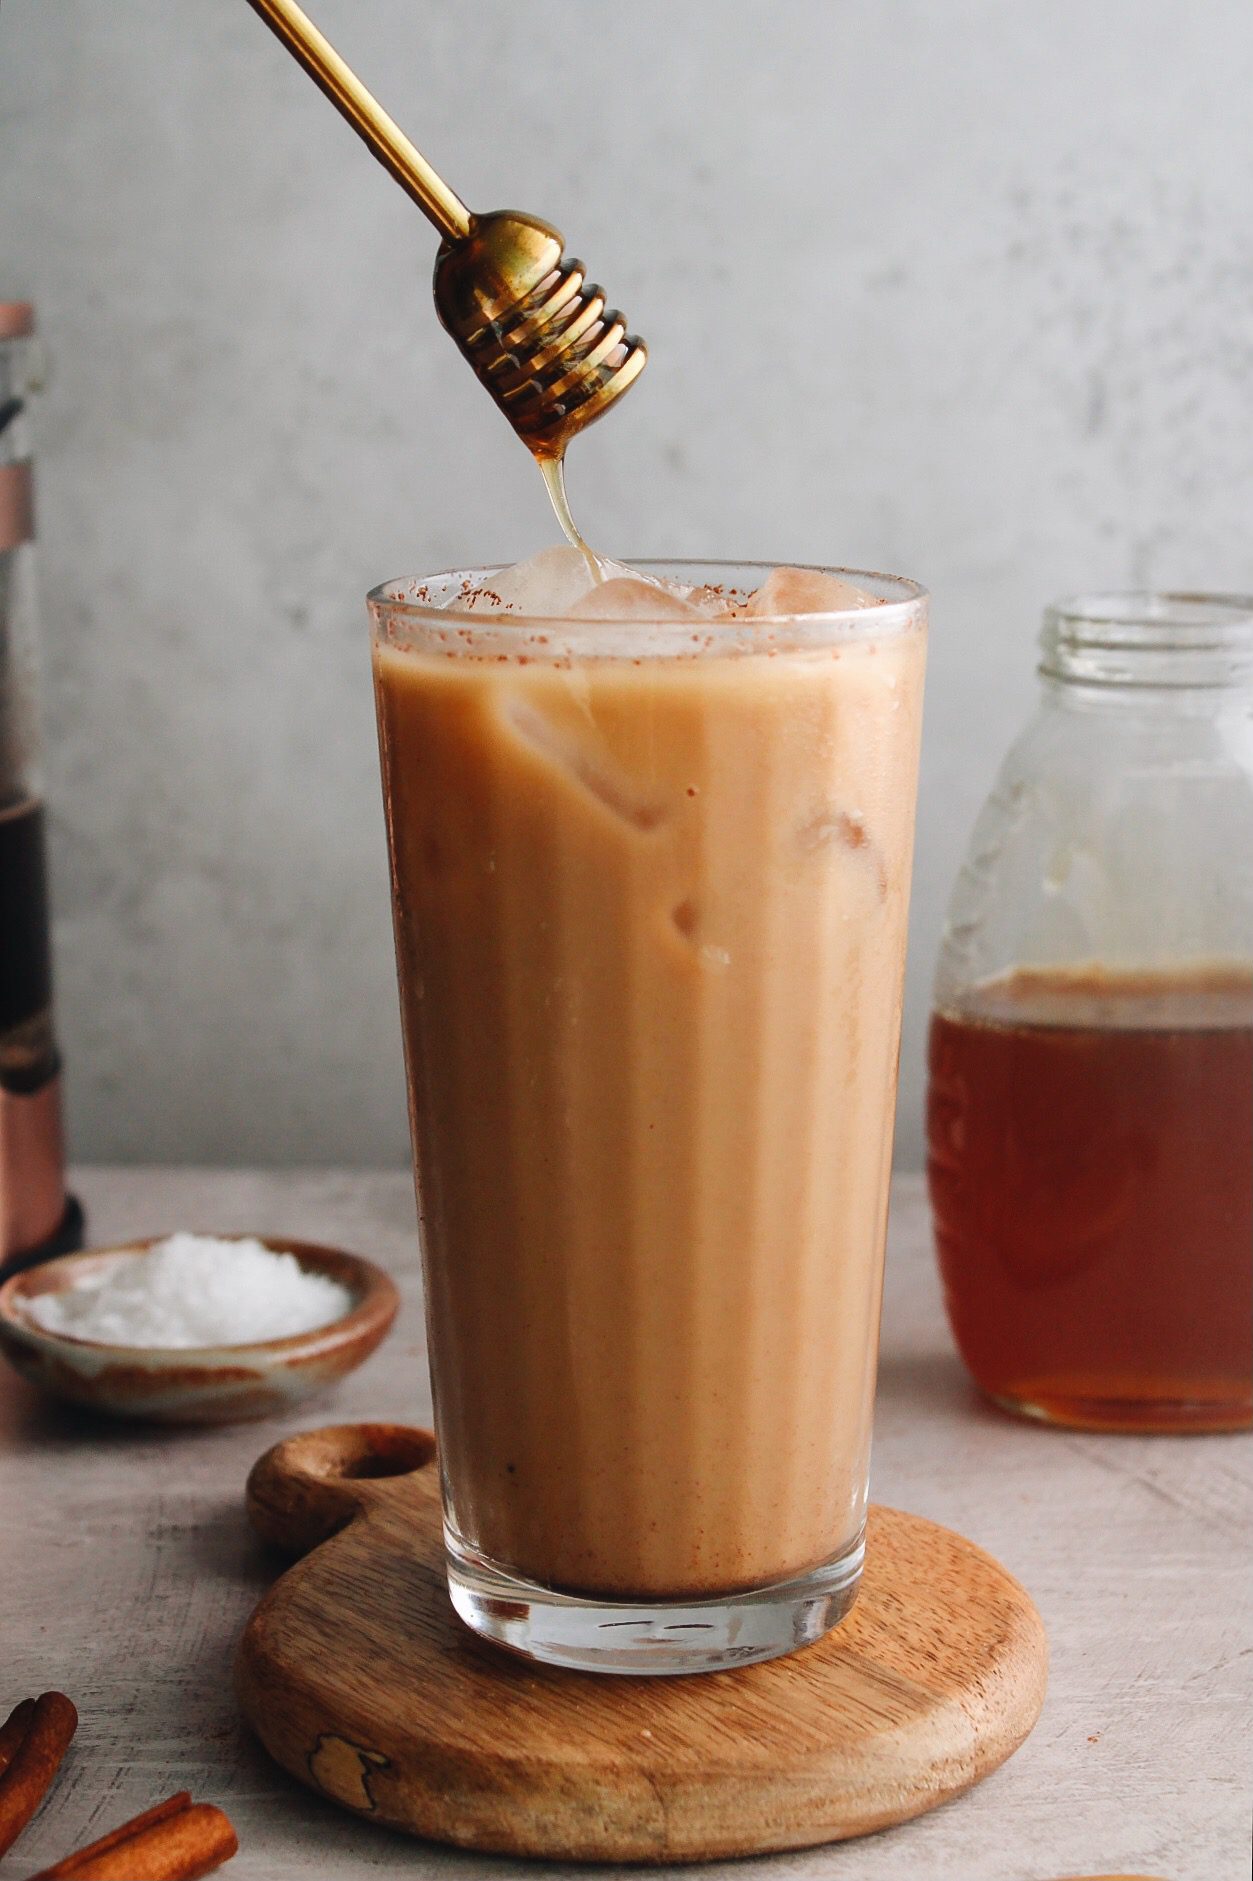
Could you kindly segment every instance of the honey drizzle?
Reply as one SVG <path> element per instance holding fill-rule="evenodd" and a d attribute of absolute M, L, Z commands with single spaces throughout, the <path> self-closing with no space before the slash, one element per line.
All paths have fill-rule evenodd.
<path fill-rule="evenodd" d="M 558 522 L 569 542 L 582 553 L 594 581 L 600 584 L 605 578 L 598 558 L 582 537 L 574 521 L 569 505 L 565 485 L 563 456 L 537 458 L 537 462 Z"/>

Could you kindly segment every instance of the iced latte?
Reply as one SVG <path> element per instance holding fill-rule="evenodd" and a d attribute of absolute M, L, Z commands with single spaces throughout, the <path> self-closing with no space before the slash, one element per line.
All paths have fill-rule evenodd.
<path fill-rule="evenodd" d="M 616 1671 L 692 1671 L 772 1655 L 817 1636 L 849 1607 L 860 1570 L 890 1159 L 925 644 L 925 598 L 911 582 L 809 571 L 662 569 L 643 579 L 561 549 L 511 571 L 390 584 L 372 597 L 375 674 L 451 1585 L 457 1610 L 478 1630 L 539 1657 Z"/>

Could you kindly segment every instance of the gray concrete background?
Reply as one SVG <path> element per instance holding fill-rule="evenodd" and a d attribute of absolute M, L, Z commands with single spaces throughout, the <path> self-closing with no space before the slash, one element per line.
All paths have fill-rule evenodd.
<path fill-rule="evenodd" d="M 571 455 L 571 494 L 586 531 L 608 551 L 834 560 L 913 573 L 934 590 L 934 619 L 899 1136 L 900 1161 L 918 1162 L 926 1002 L 944 904 L 975 810 L 1032 691 L 1032 639 L 1041 604 L 1058 592 L 1105 584 L 1250 585 L 1252 337 L 1253 12 L 1238 0 L 796 0 L 770 9 L 744 0 L 551 0 L 521 9 L 505 0 L 310 0 L 323 26 L 472 205 L 524 207 L 553 219 L 651 343 L 642 386 Z M 39 416 L 40 496 L 60 1010 L 77 1156 L 116 1159 L 389 1164 L 407 1152 L 362 592 L 383 575 L 523 554 L 553 536 L 538 478 L 433 321 L 428 283 L 434 236 L 239 0 L 9 0 L 0 13 L 0 294 L 35 297 L 56 368 Z"/>

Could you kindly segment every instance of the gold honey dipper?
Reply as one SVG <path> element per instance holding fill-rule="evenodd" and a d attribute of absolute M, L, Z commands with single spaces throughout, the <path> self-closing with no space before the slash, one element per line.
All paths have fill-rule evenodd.
<path fill-rule="evenodd" d="M 561 234 L 538 218 L 510 211 L 474 215 L 433 169 L 293 0 L 248 0 L 442 235 L 433 281 L 437 314 L 480 380 L 540 465 L 560 520 L 573 541 L 581 543 L 565 504 L 560 465 L 569 439 L 603 413 L 639 376 L 648 358 L 643 341 L 627 332 L 622 314 L 607 307 L 602 289 L 586 283 L 582 263 L 564 258 Z"/>

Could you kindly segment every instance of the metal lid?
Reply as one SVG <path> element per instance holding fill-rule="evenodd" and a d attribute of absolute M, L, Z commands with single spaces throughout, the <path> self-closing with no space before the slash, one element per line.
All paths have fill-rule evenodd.
<path fill-rule="evenodd" d="M 35 315 L 32 303 L 25 301 L 0 301 L 0 341 L 31 336 L 35 329 Z"/>

